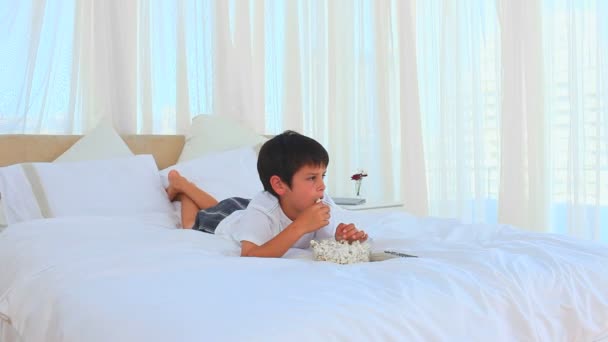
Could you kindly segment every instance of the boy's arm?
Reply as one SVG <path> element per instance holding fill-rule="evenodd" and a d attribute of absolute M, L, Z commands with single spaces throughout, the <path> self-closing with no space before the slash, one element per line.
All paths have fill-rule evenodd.
<path fill-rule="evenodd" d="M 258 245 L 246 240 L 241 240 L 241 256 L 264 257 L 282 257 L 304 234 L 316 231 L 325 226 L 329 223 L 329 207 L 322 203 L 317 203 L 312 206 L 299 215 L 297 219 L 275 236 L 262 245 Z"/>
<path fill-rule="evenodd" d="M 260 246 L 248 241 L 241 241 L 241 256 L 262 257 L 282 257 L 287 251 L 292 246 L 306 233 L 297 222 L 293 222 L 277 235 L 267 242 Z"/>

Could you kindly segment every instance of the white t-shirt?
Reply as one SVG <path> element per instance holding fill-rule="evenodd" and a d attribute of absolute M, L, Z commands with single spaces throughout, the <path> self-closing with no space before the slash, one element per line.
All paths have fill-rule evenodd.
<path fill-rule="evenodd" d="M 277 198 L 268 192 L 264 191 L 254 197 L 245 210 L 239 210 L 234 212 L 220 222 L 215 231 L 216 235 L 227 237 L 240 245 L 241 241 L 248 241 L 260 246 L 272 239 L 293 222 L 293 221 L 286 216 L 281 207 Z M 310 247 L 310 241 L 334 237 L 336 225 L 330 217 L 330 223 L 326 226 L 314 232 L 303 235 L 292 247 L 305 249 Z M 324 202 L 330 206 L 330 216 L 333 209 L 337 208 L 329 196 L 324 195 Z"/>

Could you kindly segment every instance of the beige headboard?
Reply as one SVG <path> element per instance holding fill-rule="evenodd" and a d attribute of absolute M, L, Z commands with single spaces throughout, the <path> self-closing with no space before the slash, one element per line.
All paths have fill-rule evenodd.
<path fill-rule="evenodd" d="M 82 136 L 76 135 L 0 135 L 0 166 L 5 166 L 18 163 L 31 162 L 50 162 L 54 160 L 58 157 L 77 141 Z M 176 163 L 184 145 L 185 139 L 184 135 L 128 135 L 123 138 L 134 154 L 153 154 L 159 169 L 163 169 Z"/>

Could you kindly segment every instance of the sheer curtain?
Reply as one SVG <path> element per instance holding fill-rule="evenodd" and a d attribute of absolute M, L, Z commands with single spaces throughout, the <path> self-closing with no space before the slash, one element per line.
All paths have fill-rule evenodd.
<path fill-rule="evenodd" d="M 328 148 L 332 160 L 328 175 L 330 189 L 334 195 L 352 196 L 354 192 L 350 176 L 359 168 L 366 169 L 370 176 L 365 180 L 362 191 L 365 197 L 374 200 L 402 199 L 409 211 L 422 215 L 427 213 L 427 205 L 420 115 L 417 92 L 417 73 L 415 65 L 415 40 L 413 23 L 412 2 L 401 1 L 337 0 L 333 1 L 266 2 L 267 18 L 266 45 L 275 47 L 267 50 L 266 79 L 266 98 L 267 128 L 274 133 L 287 129 L 296 129 L 317 139 Z"/>
<path fill-rule="evenodd" d="M 544 15 L 543 29 L 544 55 L 543 61 L 545 74 L 544 81 L 545 104 L 547 117 L 545 129 L 550 144 L 547 151 L 550 161 L 547 165 L 550 187 L 546 193 L 550 201 L 549 220 L 554 231 L 571 234 L 580 237 L 608 241 L 608 24 L 605 19 L 608 14 L 608 3 L 601 0 L 543 0 L 541 4 Z"/>
<path fill-rule="evenodd" d="M 417 3 L 417 34 L 419 79 L 425 153 L 427 168 L 430 212 L 435 215 L 457 217 L 467 221 L 502 222 L 533 230 L 565 233 L 584 238 L 608 241 L 608 126 L 606 57 L 608 53 L 608 25 L 602 19 L 607 13 L 608 5 L 598 0 L 503 0 L 492 2 L 471 0 L 455 3 L 447 1 Z"/>
<path fill-rule="evenodd" d="M 501 55 L 500 34 L 495 3 L 483 0 L 456 1 L 422 1 L 417 3 L 417 38 L 419 79 L 425 153 L 427 167 L 430 213 L 437 216 L 456 217 L 468 222 L 497 222 L 498 187 L 500 176 L 500 128 L 501 74 L 500 69 Z"/>
<path fill-rule="evenodd" d="M 73 1 L 61 1 L 48 4 L 44 1 L 33 1 L 13 3 L 9 1 L 1 1 L 0 6 L 0 57 L 0 133 L 22 133 L 26 132 L 47 133 L 69 132 L 74 112 L 70 110 L 70 91 L 75 81 L 73 77 L 73 44 L 70 38 L 74 31 L 73 17 L 76 9 Z"/>
<path fill-rule="evenodd" d="M 503 63 L 502 150 L 502 170 L 499 221 L 535 230 L 565 233 L 583 238 L 608 241 L 608 134 L 608 110 L 606 100 L 606 66 L 608 27 L 601 19 L 607 14 L 608 6 L 602 1 L 540 0 L 532 1 L 499 1 L 502 35 Z"/>
<path fill-rule="evenodd" d="M 0 133 L 83 133 L 101 118 L 110 118 L 122 133 L 185 133 L 193 115 L 227 115 L 247 123 L 258 132 L 273 134 L 292 128 L 317 139 L 328 148 L 332 159 L 328 179 L 332 195 L 354 195 L 350 174 L 360 167 L 369 171 L 361 192 L 370 200 L 400 200 L 414 214 L 456 217 L 469 222 L 502 222 L 540 231 L 553 231 L 587 238 L 608 240 L 608 77 L 606 58 L 608 51 L 608 6 L 603 0 L 487 0 L 439 1 L 361 0 L 303 1 L 257 0 L 181 0 L 166 2 L 108 0 L 101 2 L 63 1 L 0 2 Z"/>
<path fill-rule="evenodd" d="M 121 133 L 185 133 L 192 116 L 200 114 L 227 115 L 247 123 L 258 132 L 271 134 L 293 129 L 316 138 L 328 148 L 332 160 L 329 175 L 330 190 L 334 195 L 349 196 L 355 193 L 349 176 L 362 167 L 370 174 L 363 186 L 363 195 L 372 200 L 404 200 L 407 209 L 418 214 L 426 214 L 426 188 L 416 70 L 413 2 L 392 0 L 280 1 L 192 1 L 160 2 L 107 0 L 102 2 L 66 1 L 57 4 L 41 2 L 4 4 L 2 10 L 10 24 L 3 37 L 10 37 L 20 30 L 28 33 L 28 40 L 15 39 L 6 44 L 14 53 L 3 61 L 3 65 L 19 64 L 24 69 L 13 72 L 2 69 L 2 79 L 23 80 L 20 87 L 2 83 L 5 99 L 1 106 L 2 131 L 14 133 L 79 133 L 87 131 L 101 118 L 110 118 Z M 48 105 L 49 99 L 61 99 L 61 104 L 54 113 Z M 65 79 L 59 85 L 53 76 L 60 73 Z M 54 54 L 62 52 L 61 64 L 56 64 Z M 57 43 L 58 37 L 73 37 Z M 49 124 L 46 119 L 59 121 L 56 125 Z M 25 56 L 28 63 L 18 63 Z"/>
<path fill-rule="evenodd" d="M 539 1 L 515 0 L 500 0 L 498 4 L 498 12 L 501 26 L 502 74 L 501 131 L 501 170 L 498 221 L 530 229 L 541 231 L 547 230 L 547 189 L 546 128 L 546 114 L 543 109 L 542 31 L 542 19 Z"/>
<path fill-rule="evenodd" d="M 73 131 L 77 128 L 85 129 L 93 126 L 103 117 L 112 118 L 115 126 L 123 133 L 134 133 L 137 128 L 136 106 L 137 100 L 137 21 L 131 19 L 137 17 L 138 8 L 136 2 L 102 1 L 94 1 L 88 2 L 76 1 L 74 21 L 72 75 L 68 113 L 73 116 L 68 131 Z M 82 113 L 77 118 L 74 113 Z M 45 18 L 52 19 L 48 14 Z"/>

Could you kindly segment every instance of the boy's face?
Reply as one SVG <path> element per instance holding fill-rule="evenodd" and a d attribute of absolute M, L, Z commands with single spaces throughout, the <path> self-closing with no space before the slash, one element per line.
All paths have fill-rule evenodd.
<path fill-rule="evenodd" d="M 288 206 L 297 213 L 304 211 L 315 203 L 319 199 L 323 197 L 326 188 L 324 180 L 326 170 L 326 166 L 303 166 L 293 175 L 291 187 L 288 187 L 281 197 L 281 203 Z"/>

